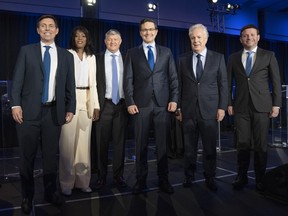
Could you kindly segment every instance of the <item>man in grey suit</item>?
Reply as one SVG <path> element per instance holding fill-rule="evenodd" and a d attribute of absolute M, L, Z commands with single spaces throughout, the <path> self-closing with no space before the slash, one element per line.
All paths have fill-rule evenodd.
<path fill-rule="evenodd" d="M 180 93 L 180 103 L 177 110 L 176 115 L 178 119 L 183 121 L 184 147 L 184 158 L 185 178 L 183 183 L 183 187 L 188 187 L 192 186 L 196 169 L 198 144 L 199 134 L 202 140 L 203 152 L 202 156 L 205 180 L 207 187 L 213 191 L 217 191 L 217 185 L 214 180 L 216 169 L 216 147 L 218 122 L 223 120 L 228 103 L 228 95 L 227 74 L 225 62 L 223 54 L 218 53 L 207 49 L 206 45 L 209 35 L 206 27 L 200 23 L 189 27 L 189 35 L 191 43 L 192 52 L 186 53 L 179 57 L 178 66 Z"/>
<path fill-rule="evenodd" d="M 257 46 L 260 39 L 259 29 L 255 26 L 250 24 L 243 27 L 240 32 L 240 41 L 243 46 L 243 50 L 233 53 L 230 57 L 227 66 L 228 71 L 229 101 L 228 113 L 235 116 L 235 120 L 237 144 L 238 175 L 232 184 L 235 189 L 242 189 L 248 182 L 247 172 L 249 167 L 250 155 L 250 151 L 254 150 L 254 165 L 256 181 L 256 190 L 260 191 L 264 190 L 263 183 L 263 178 L 266 170 L 267 160 L 268 133 L 269 129 L 270 119 L 278 116 L 281 103 L 281 83 L 279 69 L 277 61 L 273 52 L 262 49 Z M 235 81 L 235 94 L 233 99 L 232 94 L 234 79 Z"/>
<path fill-rule="evenodd" d="M 15 120 L 18 139 L 20 150 L 20 172 L 22 191 L 22 210 L 25 214 L 29 214 L 32 209 L 32 202 L 34 195 L 34 187 L 33 172 L 34 162 L 37 152 L 37 147 L 40 141 L 42 152 L 44 192 L 46 201 L 59 206 L 62 202 L 61 197 L 57 191 L 56 182 L 58 161 L 57 160 L 58 149 L 61 126 L 65 123 L 69 123 L 72 119 L 75 112 L 76 101 L 75 96 L 74 63 L 72 55 L 66 50 L 56 46 L 54 40 L 59 31 L 57 21 L 55 17 L 51 15 L 42 15 L 37 22 L 37 32 L 40 37 L 40 42 L 36 44 L 26 45 L 21 48 L 15 67 L 13 77 L 12 95 L 11 103 L 13 120 Z"/>
<path fill-rule="evenodd" d="M 157 162 L 157 172 L 159 179 L 159 187 L 161 191 L 168 193 L 173 193 L 174 191 L 168 179 L 167 140 L 167 133 L 169 126 L 171 116 L 171 112 L 175 111 L 177 107 L 178 95 L 178 82 L 176 69 L 174 60 L 170 49 L 166 47 L 160 46 L 155 44 L 155 39 L 158 32 L 156 23 L 151 19 L 143 19 L 140 23 L 140 35 L 144 42 L 138 47 L 128 50 L 125 60 L 124 67 L 124 87 L 125 99 L 128 111 L 134 117 L 136 146 L 136 177 L 137 181 L 133 188 L 133 194 L 140 194 L 146 187 L 146 181 L 148 173 L 147 155 L 147 151 L 150 127 L 153 123 L 154 128 Z"/>
<path fill-rule="evenodd" d="M 100 119 L 95 123 L 96 129 L 97 161 L 98 171 L 98 178 L 96 184 L 96 189 L 101 189 L 106 183 L 108 156 L 109 144 L 112 140 L 113 148 L 113 156 L 112 160 L 113 166 L 113 184 L 119 188 L 125 188 L 127 185 L 123 177 L 124 169 L 125 145 L 125 141 L 127 125 L 127 119 L 128 115 L 125 104 L 123 88 L 123 59 L 120 48 L 122 41 L 120 32 L 114 29 L 111 29 L 105 33 L 105 39 L 106 51 L 96 55 L 97 65 L 97 88 L 100 107 Z M 118 85 L 113 84 L 113 57 L 115 59 L 117 70 L 117 81 Z M 119 101 L 113 103 L 113 88 L 117 86 L 119 97 Z"/>

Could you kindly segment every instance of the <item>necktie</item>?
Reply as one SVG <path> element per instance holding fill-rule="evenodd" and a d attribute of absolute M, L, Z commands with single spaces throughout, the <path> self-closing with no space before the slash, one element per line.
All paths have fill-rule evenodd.
<path fill-rule="evenodd" d="M 246 75 L 249 76 L 252 68 L 252 52 L 250 51 L 245 53 L 247 53 L 246 67 L 245 69 L 246 71 Z"/>
<path fill-rule="evenodd" d="M 150 67 L 150 68 L 153 72 L 154 66 L 154 55 L 152 49 L 151 50 L 152 46 L 150 45 L 147 46 L 148 50 L 148 63 Z"/>
<path fill-rule="evenodd" d="M 114 54 L 110 55 L 112 56 L 112 102 L 116 105 L 118 104 L 120 99 L 119 92 L 118 75 L 117 68 L 116 57 L 115 59 L 116 55 Z"/>
<path fill-rule="evenodd" d="M 203 67 L 201 59 L 201 55 L 199 54 L 198 53 L 196 57 L 197 57 L 196 72 L 197 80 L 199 81 L 202 75 L 203 71 Z"/>
<path fill-rule="evenodd" d="M 48 99 L 49 85 L 50 68 L 51 64 L 51 57 L 49 52 L 50 46 L 44 46 L 46 49 L 44 53 L 43 63 L 44 65 L 44 82 L 42 98 L 42 103 L 48 102 L 47 101 Z"/>

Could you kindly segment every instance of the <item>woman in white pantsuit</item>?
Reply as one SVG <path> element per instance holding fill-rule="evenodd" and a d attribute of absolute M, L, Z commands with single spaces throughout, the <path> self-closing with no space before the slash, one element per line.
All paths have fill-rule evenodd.
<path fill-rule="evenodd" d="M 96 59 L 92 49 L 92 45 L 88 30 L 82 26 L 78 26 L 73 29 L 70 41 L 70 47 L 69 51 L 73 54 L 74 58 L 76 91 L 76 113 L 71 122 L 62 126 L 59 148 L 60 155 L 59 164 L 59 176 L 61 189 L 63 194 L 68 196 L 72 194 L 72 188 L 78 188 L 87 193 L 91 192 L 90 183 L 91 174 L 90 151 L 90 144 L 92 121 L 95 121 L 99 119 L 99 105 L 96 84 Z"/>

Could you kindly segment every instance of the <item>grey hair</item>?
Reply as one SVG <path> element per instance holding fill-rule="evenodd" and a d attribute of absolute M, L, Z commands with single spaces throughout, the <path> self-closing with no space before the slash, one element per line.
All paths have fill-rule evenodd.
<path fill-rule="evenodd" d="M 189 38 L 191 34 L 192 34 L 193 30 L 197 28 L 201 28 L 204 32 L 206 34 L 207 38 L 209 37 L 209 33 L 207 29 L 207 27 L 202 24 L 195 24 L 191 26 L 190 25 L 189 32 Z"/>
<path fill-rule="evenodd" d="M 105 40 L 108 36 L 113 35 L 119 35 L 121 39 L 121 34 L 118 30 L 114 29 L 111 29 L 107 31 L 105 35 Z"/>

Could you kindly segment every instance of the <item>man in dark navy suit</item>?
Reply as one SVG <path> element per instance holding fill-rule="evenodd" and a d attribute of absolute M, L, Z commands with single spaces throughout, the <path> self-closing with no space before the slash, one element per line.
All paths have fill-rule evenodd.
<path fill-rule="evenodd" d="M 34 194 L 34 183 L 33 174 L 34 162 L 37 152 L 37 147 L 40 141 L 42 152 L 44 192 L 46 201 L 56 205 L 60 205 L 62 200 L 57 190 L 56 183 L 58 161 L 57 159 L 60 131 L 63 124 L 68 123 L 72 120 L 76 105 L 75 92 L 74 67 L 73 56 L 66 50 L 56 46 L 54 40 L 59 31 L 57 21 L 55 17 L 50 15 L 42 15 L 37 22 L 37 31 L 40 36 L 40 42 L 36 44 L 26 45 L 21 48 L 15 67 L 13 77 L 12 98 L 11 103 L 13 120 L 15 120 L 18 139 L 20 150 L 20 172 L 22 192 L 22 211 L 27 214 L 31 213 Z M 44 55 L 49 56 L 47 62 Z M 46 79 L 44 75 L 47 74 Z"/>
<path fill-rule="evenodd" d="M 120 47 L 122 40 L 120 32 L 114 29 L 111 29 L 105 33 L 105 39 L 106 51 L 96 55 L 97 65 L 97 88 L 100 107 L 100 116 L 99 120 L 95 122 L 96 133 L 97 155 L 98 177 L 95 189 L 101 189 L 106 183 L 108 156 L 109 144 L 112 140 L 113 150 L 113 155 L 112 159 L 113 169 L 113 184 L 119 188 L 125 188 L 127 185 L 123 176 L 124 170 L 125 144 L 127 121 L 128 115 L 125 104 L 123 88 L 123 57 L 120 51 Z M 113 89 L 116 85 L 113 86 L 113 71 L 112 66 L 113 58 L 115 58 L 116 66 L 119 98 L 119 101 L 113 103 L 112 96 Z"/>
<path fill-rule="evenodd" d="M 156 150 L 159 182 L 159 187 L 161 191 L 168 193 L 174 193 L 173 188 L 168 180 L 167 140 L 167 134 L 171 116 L 171 112 L 175 112 L 177 107 L 178 95 L 178 79 L 174 60 L 170 49 L 159 45 L 155 44 L 155 39 L 158 33 L 157 24 L 151 19 L 143 19 L 140 23 L 140 32 L 143 42 L 140 46 L 128 50 L 125 60 L 124 67 L 124 87 L 125 99 L 128 111 L 134 118 L 136 146 L 136 175 L 137 181 L 133 188 L 133 194 L 141 193 L 146 187 L 146 180 L 148 173 L 147 157 L 149 133 L 152 123 L 154 126 Z"/>
<path fill-rule="evenodd" d="M 218 122 L 223 120 L 228 103 L 228 95 L 227 74 L 224 55 L 207 49 L 206 44 L 208 40 L 209 34 L 206 27 L 200 23 L 189 27 L 189 34 L 192 51 L 184 54 L 179 59 L 178 66 L 180 93 L 180 108 L 176 113 L 179 119 L 183 121 L 184 147 L 185 151 L 184 156 L 185 178 L 183 183 L 183 187 L 188 187 L 192 186 L 196 169 L 198 144 L 199 136 L 202 139 L 203 153 L 202 157 L 204 170 L 205 182 L 208 188 L 213 191 L 217 191 L 217 185 L 214 180 L 216 169 L 216 149 Z"/>

